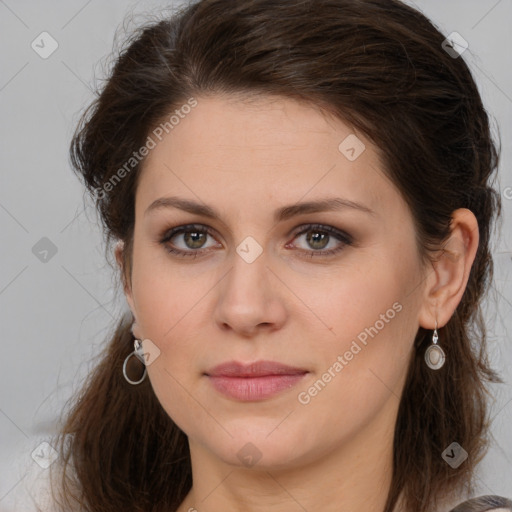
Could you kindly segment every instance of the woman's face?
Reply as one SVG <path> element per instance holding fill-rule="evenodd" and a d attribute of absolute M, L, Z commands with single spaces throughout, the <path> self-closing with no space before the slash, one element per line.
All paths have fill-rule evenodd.
<path fill-rule="evenodd" d="M 358 445 L 381 455 L 389 455 L 398 405 L 423 304 L 423 273 L 416 245 L 412 215 L 399 192 L 384 175 L 375 146 L 348 126 L 294 100 L 264 97 L 248 102 L 219 96 L 197 99 L 197 105 L 158 141 L 147 157 L 137 189 L 131 287 L 126 296 L 137 321 L 136 336 L 146 340 L 145 350 L 152 353 L 147 370 L 153 389 L 166 412 L 188 436 L 193 457 L 200 453 L 233 464 L 274 468 L 313 462 Z"/>

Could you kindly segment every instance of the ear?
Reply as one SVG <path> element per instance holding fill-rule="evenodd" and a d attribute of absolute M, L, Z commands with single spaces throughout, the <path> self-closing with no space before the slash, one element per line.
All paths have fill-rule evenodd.
<path fill-rule="evenodd" d="M 131 289 L 127 280 L 125 271 L 124 266 L 123 256 L 123 252 L 125 248 L 124 242 L 120 240 L 117 243 L 114 250 L 115 257 L 118 265 L 120 269 L 122 280 L 124 293 L 129 306 L 135 319 L 137 318 L 136 315 L 135 306 Z"/>
<path fill-rule="evenodd" d="M 424 299 L 419 314 L 419 324 L 426 329 L 434 329 L 436 318 L 439 327 L 446 325 L 458 306 L 466 287 L 472 265 L 475 258 L 479 242 L 478 221 L 471 211 L 465 208 L 454 210 L 450 227 L 452 233 L 439 251 L 433 264 L 433 268 L 427 270 L 426 283 L 424 290 Z"/>

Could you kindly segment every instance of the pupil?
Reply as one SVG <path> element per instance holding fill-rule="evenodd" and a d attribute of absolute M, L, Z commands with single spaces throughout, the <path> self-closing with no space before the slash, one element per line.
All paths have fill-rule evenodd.
<path fill-rule="evenodd" d="M 204 237 L 204 233 L 196 232 L 187 232 L 190 234 L 185 237 L 187 245 L 189 245 L 188 243 L 189 239 L 192 239 L 192 248 L 196 248 L 201 247 L 202 243 L 197 244 L 199 245 L 194 245 L 194 242 L 196 242 L 199 240 L 196 238 Z"/>
<path fill-rule="evenodd" d="M 323 249 L 326 245 L 326 241 L 328 237 L 328 235 L 317 231 L 312 233 L 316 233 L 316 235 L 309 236 L 307 237 L 308 243 L 310 243 L 313 247 Z M 315 242 L 319 242 L 318 241 L 322 242 L 323 241 L 325 243 L 321 243 L 320 246 L 315 246 Z"/>

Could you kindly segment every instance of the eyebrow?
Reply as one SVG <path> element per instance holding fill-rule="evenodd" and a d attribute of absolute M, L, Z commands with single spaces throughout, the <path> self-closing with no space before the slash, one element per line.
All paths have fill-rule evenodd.
<path fill-rule="evenodd" d="M 372 215 L 378 215 L 374 211 L 362 204 L 342 198 L 334 197 L 319 200 L 304 202 L 282 207 L 276 210 L 274 214 L 274 222 L 281 222 L 298 215 L 303 214 L 314 213 L 326 211 L 337 211 L 345 209 L 352 209 Z M 151 203 L 145 211 L 144 216 L 161 209 L 166 208 L 176 208 L 194 214 L 214 219 L 219 219 L 220 215 L 215 209 L 207 205 L 190 200 L 177 197 L 163 197 L 157 199 Z"/>

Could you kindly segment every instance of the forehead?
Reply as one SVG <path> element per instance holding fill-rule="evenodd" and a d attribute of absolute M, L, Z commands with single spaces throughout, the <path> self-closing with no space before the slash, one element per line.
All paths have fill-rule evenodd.
<path fill-rule="evenodd" d="M 196 97 L 197 105 L 162 135 L 146 158 L 139 181 L 138 202 L 145 204 L 166 192 L 181 193 L 188 197 L 195 194 L 199 197 L 211 196 L 212 192 L 222 193 L 223 201 L 238 201 L 243 204 L 256 198 L 270 200 L 276 197 L 285 204 L 302 199 L 335 194 L 355 200 L 363 200 L 371 209 L 379 209 L 383 203 L 397 200 L 398 192 L 384 175 L 377 148 L 341 120 L 333 118 L 314 106 L 286 98 L 265 96 L 245 98 L 224 96 Z M 355 159 L 349 159 L 342 151 L 347 140 L 361 154 Z"/>
<path fill-rule="evenodd" d="M 197 98 L 197 106 L 181 119 L 167 133 L 163 134 L 163 144 L 159 143 L 157 150 L 151 153 L 148 160 L 177 145 L 182 153 L 188 153 L 194 150 L 202 149 L 201 153 L 214 150 L 217 154 L 228 153 L 234 155 L 235 150 L 267 152 L 271 155 L 282 154 L 283 148 L 312 153 L 316 150 L 332 149 L 337 156 L 339 142 L 354 131 L 342 121 L 334 118 L 313 105 L 278 96 L 259 96 L 246 97 L 234 96 L 214 96 Z"/>

